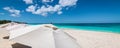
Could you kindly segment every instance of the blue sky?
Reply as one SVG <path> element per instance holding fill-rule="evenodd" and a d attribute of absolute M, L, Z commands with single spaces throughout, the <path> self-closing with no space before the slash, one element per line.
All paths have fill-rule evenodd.
<path fill-rule="evenodd" d="M 49 22 L 58 23 L 120 23 L 120 0 L 8 0 L 10 1 L 6 0 L 0 0 L 0 20 L 7 20 L 18 21 L 30 23 L 51 23 Z"/>

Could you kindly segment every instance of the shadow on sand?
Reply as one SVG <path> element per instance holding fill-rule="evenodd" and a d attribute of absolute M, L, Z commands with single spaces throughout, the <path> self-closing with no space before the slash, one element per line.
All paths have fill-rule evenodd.
<path fill-rule="evenodd" d="M 5 37 L 2 38 L 4 39 L 9 39 L 9 36 L 5 36 Z"/>
<path fill-rule="evenodd" d="M 32 48 L 32 47 L 24 45 L 19 43 L 14 43 L 16 44 L 12 44 L 12 48 Z"/>

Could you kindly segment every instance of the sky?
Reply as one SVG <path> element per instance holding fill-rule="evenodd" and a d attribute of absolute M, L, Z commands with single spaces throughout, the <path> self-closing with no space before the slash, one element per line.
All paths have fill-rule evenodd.
<path fill-rule="evenodd" d="M 31 23 L 52 23 L 50 22 L 55 23 L 120 23 L 120 0 L 8 0 L 10 1 L 6 0 L 0 0 L 0 20 L 8 20 L 17 21 Z"/>

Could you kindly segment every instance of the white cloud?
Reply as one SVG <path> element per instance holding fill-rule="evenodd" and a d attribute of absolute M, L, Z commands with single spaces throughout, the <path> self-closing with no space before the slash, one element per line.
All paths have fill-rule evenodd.
<path fill-rule="evenodd" d="M 78 0 L 59 0 L 59 3 L 54 6 L 50 5 L 46 4 L 48 5 L 43 5 L 40 7 L 36 5 L 31 5 L 27 8 L 26 9 L 27 12 L 31 12 L 32 14 L 36 14 L 44 16 L 46 16 L 51 13 L 63 14 L 61 13 L 63 13 L 62 10 L 63 8 L 76 5 L 76 4 Z M 48 2 L 52 2 L 54 0 L 42 0 L 42 2 L 45 2 L 43 3 Z"/>
<path fill-rule="evenodd" d="M 11 17 L 12 16 L 16 17 L 20 15 L 20 10 L 17 10 L 13 8 L 8 7 L 4 7 L 3 9 L 11 13 Z"/>
<path fill-rule="evenodd" d="M 35 12 L 35 10 L 36 6 L 32 5 L 30 6 L 25 10 L 28 12 Z"/>
<path fill-rule="evenodd" d="M 43 5 L 41 8 L 37 9 L 37 6 L 32 5 L 30 6 L 25 10 L 28 12 L 32 12 L 33 14 L 37 14 L 45 16 L 49 13 L 54 12 L 59 12 L 63 9 L 62 8 L 60 5 L 50 6 L 50 5 L 46 7 L 46 6 Z M 60 12 L 59 14 L 61 14 Z M 36 10 L 35 11 L 35 9 L 36 9 Z"/>
<path fill-rule="evenodd" d="M 33 0 L 22 0 L 27 4 L 32 4 L 33 2 Z"/>
<path fill-rule="evenodd" d="M 64 7 L 67 6 L 71 6 L 76 5 L 76 4 L 78 0 L 59 0 L 59 4 Z"/>
<path fill-rule="evenodd" d="M 57 14 L 62 14 L 62 11 L 58 11 Z"/>
<path fill-rule="evenodd" d="M 42 0 L 42 2 L 53 2 L 53 0 Z"/>

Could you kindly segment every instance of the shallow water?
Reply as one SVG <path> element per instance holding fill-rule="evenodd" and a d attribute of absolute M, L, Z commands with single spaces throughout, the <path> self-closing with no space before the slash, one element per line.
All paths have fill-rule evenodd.
<path fill-rule="evenodd" d="M 85 30 L 89 30 L 98 31 L 109 32 L 116 33 L 120 33 L 120 23 L 93 23 L 95 24 L 91 23 L 87 24 L 89 23 L 85 24 L 53 24 L 60 28 L 68 28 L 72 29 Z"/>

